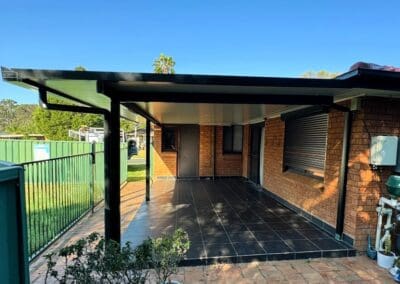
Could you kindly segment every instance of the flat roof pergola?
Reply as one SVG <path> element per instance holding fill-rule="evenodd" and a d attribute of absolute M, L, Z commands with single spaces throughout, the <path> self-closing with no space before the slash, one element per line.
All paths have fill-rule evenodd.
<path fill-rule="evenodd" d="M 378 96 L 400 98 L 400 73 L 365 69 L 357 69 L 339 76 L 334 79 L 318 79 L 211 75 L 167 74 L 111 72 L 46 70 L 9 68 L 1 67 L 3 80 L 22 87 L 38 91 L 42 105 L 50 109 L 103 114 L 105 121 L 105 238 L 120 241 L 120 198 L 119 194 L 120 166 L 119 140 L 120 116 L 134 120 L 137 113 L 147 119 L 146 144 L 146 200 L 149 200 L 150 184 L 150 122 L 160 125 L 169 124 L 190 124 L 213 125 L 252 124 L 296 110 L 314 106 L 330 107 L 341 101 L 362 96 Z M 67 105 L 49 103 L 48 98 L 63 98 Z"/>

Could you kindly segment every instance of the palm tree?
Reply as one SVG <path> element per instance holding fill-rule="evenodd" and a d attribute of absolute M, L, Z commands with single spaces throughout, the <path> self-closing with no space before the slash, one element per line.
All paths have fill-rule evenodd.
<path fill-rule="evenodd" d="M 168 74 L 175 74 L 175 68 L 174 70 L 175 62 L 171 56 L 167 56 L 162 53 L 161 53 L 159 57 L 156 59 L 155 59 L 153 64 L 154 70 L 155 73 Z"/>

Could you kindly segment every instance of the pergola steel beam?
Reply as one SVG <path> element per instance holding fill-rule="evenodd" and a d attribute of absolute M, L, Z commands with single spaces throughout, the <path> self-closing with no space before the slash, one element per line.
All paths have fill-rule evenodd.
<path fill-rule="evenodd" d="M 150 158 L 150 154 L 151 140 L 150 142 L 151 136 L 150 138 L 151 125 L 150 120 L 147 119 L 146 122 L 146 201 L 150 201 L 150 185 L 151 187 L 150 180 L 150 162 L 151 164 Z"/>
<path fill-rule="evenodd" d="M 104 144 L 105 176 L 105 214 L 104 218 L 105 224 L 105 240 L 112 240 L 120 243 L 121 239 L 120 212 L 120 102 L 116 99 L 112 99 L 110 112 L 105 115 Z"/>
<path fill-rule="evenodd" d="M 119 99 L 122 103 L 135 102 L 159 102 L 182 103 L 208 103 L 231 104 L 275 104 L 298 105 L 329 105 L 333 104 L 333 96 L 325 95 L 317 96 L 319 95 L 285 94 L 243 94 L 221 93 L 195 92 L 191 93 L 161 92 L 141 92 L 114 90 L 110 90 L 113 97 Z"/>

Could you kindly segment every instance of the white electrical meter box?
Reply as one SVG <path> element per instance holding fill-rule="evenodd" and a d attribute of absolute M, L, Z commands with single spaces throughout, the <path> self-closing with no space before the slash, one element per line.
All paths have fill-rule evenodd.
<path fill-rule="evenodd" d="M 371 149 L 370 164 L 377 166 L 395 166 L 397 161 L 398 141 L 398 136 L 373 136 L 371 139 Z"/>

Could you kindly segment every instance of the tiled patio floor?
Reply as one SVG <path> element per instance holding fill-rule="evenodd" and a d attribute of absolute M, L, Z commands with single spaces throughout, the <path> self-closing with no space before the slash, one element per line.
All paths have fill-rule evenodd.
<path fill-rule="evenodd" d="M 130 241 L 136 246 L 149 236 L 153 237 L 172 232 L 176 228 L 183 228 L 188 232 L 191 243 L 191 247 L 182 265 L 192 265 L 216 263 L 221 261 L 238 262 L 291 259 L 300 259 L 326 257 L 343 257 L 355 255 L 355 250 L 343 243 L 337 241 L 296 213 L 280 204 L 270 197 L 254 188 L 252 184 L 241 179 L 234 179 L 200 180 L 172 180 L 158 181 L 153 185 L 151 201 L 142 205 L 131 224 L 123 235 L 123 241 Z"/>
<path fill-rule="evenodd" d="M 177 275 L 173 275 L 171 279 L 179 280 L 183 283 L 304 283 L 346 283 L 350 282 L 357 283 L 393 283 L 387 271 L 378 267 L 375 262 L 364 256 L 359 256 L 348 258 L 324 258 L 308 260 L 269 261 L 265 262 L 258 261 L 236 264 L 217 264 L 204 266 L 180 267 Z M 89 215 L 76 225 L 45 252 L 48 253 L 87 235 L 94 231 L 100 232 L 104 229 L 103 224 L 104 219 L 103 206 L 99 205 L 93 214 Z M 130 183 L 121 190 L 121 224 L 124 231 L 144 199 L 144 182 Z M 44 260 L 40 257 L 30 264 L 31 278 L 31 283 L 44 283 L 44 275 L 46 268 Z M 153 200 L 155 205 L 156 200 L 163 200 L 165 192 L 171 191 L 174 183 L 168 182 L 162 186 L 157 184 L 160 190 L 153 190 Z M 147 283 L 157 283 L 151 280 Z"/>

